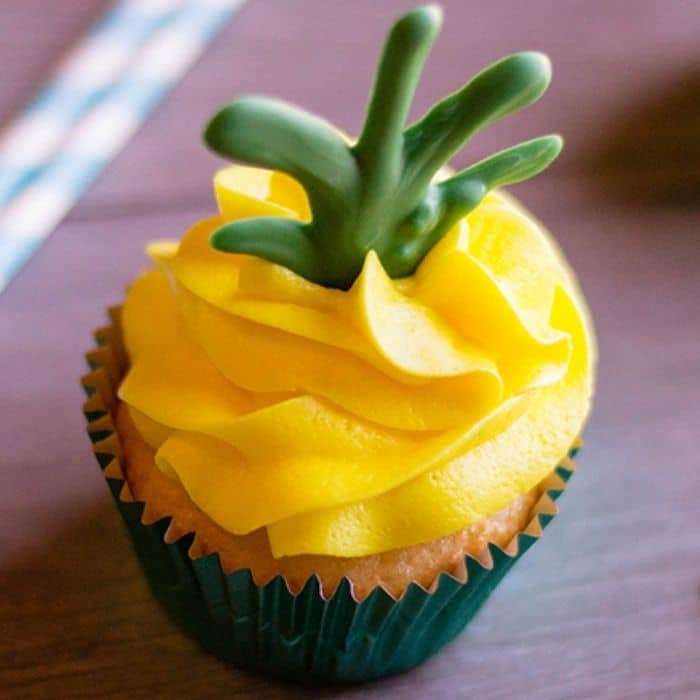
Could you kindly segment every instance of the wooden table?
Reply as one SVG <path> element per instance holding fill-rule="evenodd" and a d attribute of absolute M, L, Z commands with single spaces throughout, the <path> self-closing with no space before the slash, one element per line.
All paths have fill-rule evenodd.
<path fill-rule="evenodd" d="M 595 315 L 601 354 L 597 401 L 579 471 L 563 501 L 563 512 L 456 643 L 424 666 L 402 677 L 347 690 L 307 691 L 229 670 L 181 635 L 151 599 L 83 434 L 78 378 L 91 330 L 102 322 L 102 308 L 120 299 L 124 283 L 146 263 L 142 248 L 150 238 L 179 236 L 189 223 L 213 209 L 209 180 L 217 162 L 197 142 L 201 126 L 214 107 L 238 94 L 253 91 L 280 95 L 321 113 L 352 133 L 359 127 L 378 45 L 391 18 L 411 2 L 251 0 L 6 292 L 0 295 L 0 557 L 0 698 L 220 698 L 355 697 L 438 698 L 700 698 L 700 463 L 697 444 L 700 421 L 700 210 L 694 196 L 700 192 L 699 2 L 611 1 L 447 2 L 447 25 L 431 59 L 417 101 L 416 114 L 478 68 L 509 51 L 533 47 L 549 52 L 556 68 L 553 88 L 539 105 L 486 131 L 457 164 L 530 136 L 560 129 L 568 141 L 561 162 L 535 181 L 514 189 L 554 232 L 577 269 Z M 108 4 L 97 0 L 5 0 L 0 7 L 0 121 L 9 117 L 34 91 L 60 53 Z"/>

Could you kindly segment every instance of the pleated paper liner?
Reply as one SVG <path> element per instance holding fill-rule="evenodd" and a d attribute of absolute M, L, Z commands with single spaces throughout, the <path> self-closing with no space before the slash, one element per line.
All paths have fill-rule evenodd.
<path fill-rule="evenodd" d="M 184 631 L 199 641 L 204 649 L 239 667 L 305 682 L 349 682 L 367 680 L 404 671 L 424 661 L 461 632 L 513 564 L 541 537 L 544 528 L 558 512 L 555 503 L 576 467 L 568 457 L 545 479 L 543 494 L 533 508 L 530 523 L 503 549 L 491 543 L 479 559 L 467 555 L 458 570 L 441 573 L 427 590 L 414 582 L 398 600 L 379 587 L 360 602 L 354 598 L 349 581 L 344 578 L 333 594 L 324 598 L 318 580 L 313 576 L 298 594 L 291 593 L 282 575 L 258 586 L 248 568 L 225 574 L 216 553 L 200 557 L 194 533 L 184 534 L 174 541 L 169 517 L 150 523 L 144 517 L 144 503 L 135 501 L 121 471 L 121 445 L 112 420 L 118 385 L 127 365 L 119 324 L 120 308 L 110 308 L 111 324 L 95 332 L 98 347 L 86 355 L 91 371 L 81 380 L 88 396 L 84 409 L 95 454 L 130 535 L 153 593 Z"/>

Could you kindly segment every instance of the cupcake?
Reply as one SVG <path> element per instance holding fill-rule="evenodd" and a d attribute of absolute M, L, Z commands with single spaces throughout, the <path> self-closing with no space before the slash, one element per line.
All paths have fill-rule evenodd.
<path fill-rule="evenodd" d="M 123 306 L 111 310 L 111 324 L 97 332 L 98 347 L 87 355 L 92 371 L 84 379 L 88 433 L 154 593 L 183 628 L 206 649 L 237 666 L 306 681 L 357 681 L 403 671 L 423 661 L 461 631 L 509 568 L 539 536 L 556 511 L 553 501 L 564 489 L 591 401 L 594 357 L 593 335 L 584 302 L 571 270 L 543 227 L 500 188 L 539 173 L 560 153 L 561 138 L 550 135 L 514 146 L 455 173 L 445 164 L 478 129 L 537 100 L 550 82 L 550 63 L 539 53 L 516 53 L 487 68 L 407 128 L 406 118 L 421 69 L 440 28 L 441 12 L 430 5 L 399 18 L 386 40 L 363 129 L 354 143 L 322 120 L 285 103 L 263 98 L 242 98 L 221 109 L 207 125 L 203 139 L 214 152 L 242 164 L 228 166 L 213 177 L 218 213 L 197 223 L 178 240 L 154 242 L 146 249 L 153 264 L 130 285 Z"/>

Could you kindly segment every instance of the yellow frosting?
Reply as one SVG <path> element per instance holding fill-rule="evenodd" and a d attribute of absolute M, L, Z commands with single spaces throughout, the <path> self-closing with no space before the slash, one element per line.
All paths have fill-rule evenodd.
<path fill-rule="evenodd" d="M 264 215 L 309 219 L 309 208 L 302 188 L 286 175 L 235 165 L 216 175 L 215 188 L 220 215 L 195 224 L 180 242 L 159 242 L 147 248 L 157 265 L 135 281 L 124 304 L 123 325 L 131 366 L 119 391 L 144 439 L 155 449 L 158 467 L 180 481 L 194 502 L 222 527 L 238 535 L 266 526 L 274 556 L 308 553 L 360 556 L 443 537 L 501 509 L 539 482 L 568 450 L 585 422 L 592 391 L 593 338 L 583 301 L 572 275 L 547 234 L 510 198 L 494 192 L 427 254 L 413 278 L 390 280 L 374 252 L 368 254 L 361 274 L 349 291 L 323 288 L 265 260 L 215 251 L 208 245 L 209 234 L 225 220 Z"/>

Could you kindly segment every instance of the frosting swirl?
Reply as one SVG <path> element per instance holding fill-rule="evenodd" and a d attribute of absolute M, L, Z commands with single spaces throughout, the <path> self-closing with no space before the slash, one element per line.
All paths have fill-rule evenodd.
<path fill-rule="evenodd" d="M 141 433 L 156 451 L 157 466 L 180 481 L 196 505 L 227 530 L 240 535 L 265 526 L 274 556 L 310 553 L 357 557 L 441 537 L 502 509 L 541 480 L 564 455 L 580 431 L 588 411 L 592 389 L 592 332 L 574 278 L 548 236 L 513 201 L 498 193 L 491 194 L 436 245 L 410 279 L 390 279 L 373 251 L 367 255 L 361 274 L 348 292 L 316 286 L 285 268 L 254 257 L 221 253 L 209 247 L 209 236 L 223 221 L 254 216 L 310 217 L 303 189 L 283 173 L 234 166 L 218 173 L 214 183 L 221 214 L 193 225 L 181 242 L 153 243 L 147 250 L 157 264 L 133 283 L 123 309 L 124 334 L 131 365 L 119 391 Z"/>

